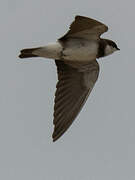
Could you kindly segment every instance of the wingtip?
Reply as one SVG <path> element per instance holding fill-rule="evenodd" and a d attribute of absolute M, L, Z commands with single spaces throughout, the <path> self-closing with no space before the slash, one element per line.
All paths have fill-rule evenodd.
<path fill-rule="evenodd" d="M 53 143 L 57 140 L 53 139 L 53 141 L 52 139 Z"/>
<path fill-rule="evenodd" d="M 54 132 L 52 135 L 52 139 L 54 143 L 55 142 L 57 141 L 59 137 L 57 137 L 57 134 L 56 136 Z"/>
<path fill-rule="evenodd" d="M 64 134 L 62 133 L 56 133 L 56 131 L 54 131 L 52 135 L 53 142 L 55 142 Z"/>
<path fill-rule="evenodd" d="M 23 57 L 24 59 L 24 57 L 21 53 L 18 57 L 22 59 Z"/>

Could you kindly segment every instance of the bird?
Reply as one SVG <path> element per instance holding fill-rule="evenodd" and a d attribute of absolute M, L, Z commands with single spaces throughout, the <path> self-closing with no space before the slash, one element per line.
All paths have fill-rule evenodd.
<path fill-rule="evenodd" d="M 58 80 L 56 87 L 55 97 L 54 104 L 54 112 L 53 117 L 54 130 L 52 136 L 53 142 L 59 139 L 67 130 L 71 125 L 76 118 L 78 114 L 81 110 L 93 88 L 98 78 L 99 74 L 99 64 L 97 59 L 104 57 L 113 53 L 118 50 L 120 50 L 115 42 L 111 40 L 99 37 L 104 33 L 108 31 L 108 26 L 94 19 L 88 17 L 77 15 L 74 20 L 71 24 L 67 33 L 63 36 L 59 38 L 56 42 L 52 43 L 48 43 L 47 45 L 35 48 L 21 49 L 19 57 L 22 58 L 26 58 L 41 57 L 50 59 L 54 59 L 57 68 Z"/>

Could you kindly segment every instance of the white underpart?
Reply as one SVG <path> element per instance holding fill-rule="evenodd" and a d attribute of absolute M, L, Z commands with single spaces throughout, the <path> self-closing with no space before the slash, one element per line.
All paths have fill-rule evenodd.
<path fill-rule="evenodd" d="M 60 42 L 58 42 L 49 44 L 34 51 L 33 52 L 34 55 L 37 55 L 41 57 L 56 59 L 62 59 L 72 61 L 79 61 L 77 62 L 84 61 L 90 61 L 96 59 L 98 46 L 97 42 L 94 40 L 88 41 L 90 40 L 80 39 L 71 39 L 67 41 L 65 46 L 64 48 Z"/>
<path fill-rule="evenodd" d="M 63 52 L 63 57 L 65 60 L 78 61 L 78 62 L 85 61 L 90 61 L 96 59 L 97 52 L 98 48 L 98 45 L 96 41 L 95 40 L 91 40 L 90 42 L 90 40 L 80 39 L 72 39 L 67 42 L 66 47 Z"/>
<path fill-rule="evenodd" d="M 116 48 L 109 45 L 107 45 L 105 49 L 105 56 L 106 56 L 111 54 L 117 50 Z"/>
<path fill-rule="evenodd" d="M 63 49 L 61 44 L 58 42 L 54 43 L 51 43 L 34 51 L 33 52 L 34 55 L 38 55 L 40 57 L 50 58 L 55 59 L 59 59 L 61 55 L 62 49 Z"/>

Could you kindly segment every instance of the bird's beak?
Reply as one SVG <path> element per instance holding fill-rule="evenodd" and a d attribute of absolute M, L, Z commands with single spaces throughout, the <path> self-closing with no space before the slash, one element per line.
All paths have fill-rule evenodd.
<path fill-rule="evenodd" d="M 118 47 L 117 50 L 120 50 Z"/>

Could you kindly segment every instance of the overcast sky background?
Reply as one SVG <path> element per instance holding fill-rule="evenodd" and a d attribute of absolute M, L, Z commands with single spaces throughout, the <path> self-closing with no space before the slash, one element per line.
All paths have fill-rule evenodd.
<path fill-rule="evenodd" d="M 100 1 L 98 0 L 61 0 L 57 1 L 51 0 L 1 0 L 0 11 L 0 179 L 5 180 L 93 180 L 135 180 L 135 59 L 134 55 L 135 49 L 135 36 L 135 4 L 134 0 L 125 1 L 121 0 L 115 0 L 111 1 L 105 0 Z M 56 72 L 56 68 L 53 61 L 41 58 L 29 59 L 22 60 L 18 58 L 19 50 L 24 48 L 41 46 L 54 41 L 65 33 L 68 29 L 69 25 L 77 14 L 94 18 L 104 23 L 109 26 L 109 31 L 102 36 L 111 39 L 117 43 L 121 51 L 99 60 L 100 68 L 100 76 L 86 104 L 76 120 L 64 136 L 54 143 L 52 141 L 51 136 L 53 129 L 53 105 L 55 89 L 57 77 Z"/>

